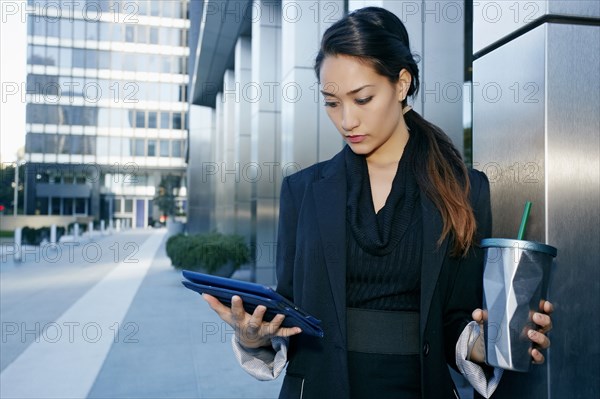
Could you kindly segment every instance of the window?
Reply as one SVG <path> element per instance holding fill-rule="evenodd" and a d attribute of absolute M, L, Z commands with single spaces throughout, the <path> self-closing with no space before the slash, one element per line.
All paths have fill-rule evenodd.
<path fill-rule="evenodd" d="M 146 71 L 149 72 L 160 72 L 160 56 L 155 54 L 151 54 L 149 57 L 149 62 L 147 66 L 146 67 Z"/>
<path fill-rule="evenodd" d="M 160 157 L 169 157 L 169 141 L 167 140 L 160 140 Z"/>
<path fill-rule="evenodd" d="M 72 66 L 73 52 L 72 48 L 68 48 L 62 47 L 60 49 L 60 53 L 59 66 L 62 68 L 71 68 Z"/>
<path fill-rule="evenodd" d="M 51 46 L 53 47 L 47 47 L 46 50 L 46 65 L 53 66 L 58 66 L 59 54 L 59 47 L 55 47 Z"/>
<path fill-rule="evenodd" d="M 96 41 L 99 39 L 99 25 L 98 21 L 93 20 L 89 20 L 87 21 L 86 32 L 86 38 L 87 40 Z M 90 12 L 92 13 L 96 13 L 94 12 L 98 9 L 95 7 L 91 7 L 91 10 L 95 10 Z"/>
<path fill-rule="evenodd" d="M 172 121 L 173 121 L 172 128 L 173 129 L 181 129 L 182 127 L 181 114 L 174 111 Z"/>
<path fill-rule="evenodd" d="M 85 66 L 85 58 L 86 50 L 84 49 L 75 48 L 72 52 L 73 59 L 72 62 L 72 66 L 75 68 L 84 68 Z"/>
<path fill-rule="evenodd" d="M 157 128 L 157 112 L 148 112 L 148 128 Z"/>
<path fill-rule="evenodd" d="M 153 16 L 159 16 L 160 14 L 161 2 L 153 1 L 150 2 L 151 8 L 151 12 L 149 13 Z"/>
<path fill-rule="evenodd" d="M 110 69 L 110 51 L 99 50 L 97 51 L 98 57 L 98 68 L 101 69 Z"/>
<path fill-rule="evenodd" d="M 177 6 L 177 2 L 175 1 L 170 1 L 166 2 L 161 2 L 162 4 L 162 16 L 165 17 L 170 18 L 174 16 L 173 9 L 173 5 Z"/>
<path fill-rule="evenodd" d="M 66 215 L 72 215 L 73 213 L 73 199 L 71 198 L 64 198 L 63 201 L 63 214 Z"/>
<path fill-rule="evenodd" d="M 57 140 L 59 136 L 58 136 L 54 134 L 45 134 L 44 136 L 45 153 L 53 154 L 57 153 Z"/>
<path fill-rule="evenodd" d="M 114 23 L 116 24 L 111 24 L 112 35 L 111 36 L 112 41 L 120 42 L 123 41 L 123 35 L 122 26 L 123 25 L 119 24 Z"/>
<path fill-rule="evenodd" d="M 136 55 L 132 54 L 125 53 L 123 57 L 123 70 L 128 71 L 136 71 Z"/>
<path fill-rule="evenodd" d="M 175 1 L 174 4 L 175 8 L 174 17 L 177 18 L 181 18 L 185 17 L 184 5 L 183 5 L 181 1 Z"/>
<path fill-rule="evenodd" d="M 149 43 L 152 44 L 158 44 L 159 42 L 159 32 L 157 27 L 150 27 Z"/>
<path fill-rule="evenodd" d="M 174 59 L 170 56 L 166 55 L 161 57 L 162 63 L 161 73 L 171 73 L 172 71 L 172 59 Z"/>
<path fill-rule="evenodd" d="M 113 201 L 114 212 L 117 213 L 121 213 L 122 211 L 122 199 L 118 198 L 115 198 Z"/>
<path fill-rule="evenodd" d="M 68 135 L 59 135 L 57 138 L 57 152 L 60 154 L 69 154 L 71 150 L 70 140 L 70 136 Z"/>
<path fill-rule="evenodd" d="M 34 133 L 28 133 L 26 136 L 26 151 L 29 153 L 44 153 L 44 134 Z"/>
<path fill-rule="evenodd" d="M 124 212 L 129 213 L 133 212 L 133 200 L 131 199 L 125 199 L 125 207 Z"/>
<path fill-rule="evenodd" d="M 166 27 L 160 27 L 159 30 L 159 44 L 164 45 L 169 45 L 170 43 L 170 28 Z"/>
<path fill-rule="evenodd" d="M 51 201 L 51 214 L 54 215 L 60 215 L 60 205 L 61 199 L 59 198 L 52 198 Z"/>
<path fill-rule="evenodd" d="M 160 127 L 164 129 L 170 129 L 170 116 L 169 112 L 161 112 L 161 123 Z"/>
<path fill-rule="evenodd" d="M 117 51 L 115 51 L 111 53 L 111 69 L 116 70 L 121 70 L 122 68 L 122 53 Z"/>
<path fill-rule="evenodd" d="M 73 21 L 69 18 L 61 18 L 59 22 L 60 28 L 60 37 L 63 39 L 71 40 L 72 38 Z"/>
<path fill-rule="evenodd" d="M 27 20 L 28 30 L 28 35 L 33 36 L 34 34 L 35 29 L 34 28 L 35 24 L 34 23 L 34 17 L 30 15 Z"/>
<path fill-rule="evenodd" d="M 136 123 L 135 127 L 140 128 L 144 128 L 145 126 L 145 112 L 143 111 L 136 111 Z"/>
<path fill-rule="evenodd" d="M 172 157 L 182 157 L 182 140 L 173 140 L 172 143 Z"/>
<path fill-rule="evenodd" d="M 134 37 L 135 33 L 134 30 L 134 26 L 130 25 L 129 25 L 125 27 L 125 41 L 128 42 L 134 42 L 135 38 Z"/>
<path fill-rule="evenodd" d="M 109 154 L 109 137 L 103 136 L 98 136 L 96 140 L 97 140 L 97 148 L 96 155 L 99 156 L 108 156 Z"/>
<path fill-rule="evenodd" d="M 36 65 L 44 65 L 46 64 L 45 53 L 45 46 L 31 45 L 30 48 L 30 53 L 28 61 L 29 64 Z"/>
<path fill-rule="evenodd" d="M 137 28 L 137 33 L 136 42 L 139 43 L 147 43 L 148 41 L 148 26 L 138 25 Z"/>
<path fill-rule="evenodd" d="M 97 51 L 93 49 L 89 49 L 85 50 L 85 67 L 89 69 L 97 69 L 98 67 Z"/>
<path fill-rule="evenodd" d="M 83 137 L 80 135 L 71 135 L 70 138 L 71 149 L 70 153 L 73 154 L 84 154 L 84 148 Z"/>
<path fill-rule="evenodd" d="M 134 156 L 144 156 L 145 154 L 145 146 L 144 139 L 133 139 L 134 141 Z"/>
<path fill-rule="evenodd" d="M 151 140 L 149 139 L 147 143 L 147 147 L 148 153 L 147 151 L 147 156 L 156 156 L 156 140 Z"/>
<path fill-rule="evenodd" d="M 87 199 L 85 198 L 76 198 L 75 201 L 75 213 L 78 214 L 86 214 L 86 205 Z"/>
<path fill-rule="evenodd" d="M 96 151 L 96 137 L 94 136 L 84 135 L 86 136 L 79 136 L 82 138 L 83 142 L 83 154 L 86 155 L 95 155 Z"/>
<path fill-rule="evenodd" d="M 86 21 L 82 20 L 75 19 L 72 23 L 73 25 L 73 39 L 76 40 L 81 40 L 85 39 L 86 35 L 85 29 L 86 27 Z"/>
<path fill-rule="evenodd" d="M 27 123 L 45 123 L 47 114 L 47 106 L 42 104 L 38 104 L 28 103 L 26 107 L 26 119 Z"/>
<path fill-rule="evenodd" d="M 139 15 L 148 15 L 148 0 L 139 0 L 137 6 L 136 10 L 138 14 Z"/>
<path fill-rule="evenodd" d="M 45 19 L 46 25 L 46 36 L 49 37 L 59 37 L 59 20 L 52 18 L 47 18 Z"/>
<path fill-rule="evenodd" d="M 112 24 L 107 22 L 99 22 L 99 40 L 102 41 L 109 41 L 111 40 L 111 36 Z"/>

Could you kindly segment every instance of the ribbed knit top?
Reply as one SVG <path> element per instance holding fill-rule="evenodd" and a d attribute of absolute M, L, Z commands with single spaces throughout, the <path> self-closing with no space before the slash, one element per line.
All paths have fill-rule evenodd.
<path fill-rule="evenodd" d="M 346 240 L 347 256 L 347 307 L 401 311 L 419 311 L 422 247 L 422 216 L 417 182 L 411 170 L 414 142 L 409 138 L 398 166 L 389 195 L 383 207 L 376 214 L 373 202 L 366 158 L 353 152 L 350 148 L 346 148 L 345 157 L 347 173 L 347 236 Z"/>

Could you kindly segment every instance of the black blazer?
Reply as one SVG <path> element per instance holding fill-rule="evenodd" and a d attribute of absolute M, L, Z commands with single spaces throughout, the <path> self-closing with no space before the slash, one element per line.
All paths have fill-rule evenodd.
<path fill-rule="evenodd" d="M 322 321 L 325 334 L 324 338 L 317 338 L 303 334 L 291 337 L 288 354 L 289 363 L 279 398 L 350 398 L 346 352 L 346 220 L 346 167 L 342 150 L 330 160 L 319 163 L 283 179 L 281 191 L 276 266 L 279 292 Z M 442 228 L 441 215 L 430 199 L 422 191 L 420 195 L 423 214 L 423 234 L 424 238 L 420 308 L 420 320 L 422 395 L 424 399 L 455 398 L 455 390 L 447 365 L 455 366 L 455 346 L 460 334 L 471 319 L 471 312 L 482 304 L 482 249 L 474 248 L 466 258 L 451 258 L 449 253 L 452 243 L 448 237 L 437 247 Z M 487 177 L 480 171 L 470 170 L 471 193 L 470 198 L 477 222 L 479 238 L 491 236 L 491 218 L 489 184 Z"/>

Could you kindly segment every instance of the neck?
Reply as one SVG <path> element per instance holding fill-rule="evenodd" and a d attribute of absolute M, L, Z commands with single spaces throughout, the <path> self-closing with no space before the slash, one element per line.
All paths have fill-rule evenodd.
<path fill-rule="evenodd" d="M 386 142 L 375 151 L 366 156 L 367 163 L 370 167 L 383 168 L 390 167 L 398 164 L 402 156 L 405 147 L 409 138 L 408 128 L 403 124 Z"/>

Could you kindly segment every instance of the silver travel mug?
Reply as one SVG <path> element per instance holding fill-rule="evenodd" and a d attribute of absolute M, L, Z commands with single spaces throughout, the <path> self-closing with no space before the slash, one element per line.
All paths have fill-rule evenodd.
<path fill-rule="evenodd" d="M 557 254 L 557 248 L 536 242 L 511 239 L 490 238 L 482 240 L 481 245 L 485 250 L 484 267 L 484 301 L 483 306 L 488 318 L 484 323 L 486 358 L 487 364 L 509 370 L 527 372 L 532 360 L 528 349 L 532 346 L 527 334 L 528 330 L 537 328 L 532 319 L 533 312 L 539 311 L 539 301 L 546 298 L 551 265 Z"/>

